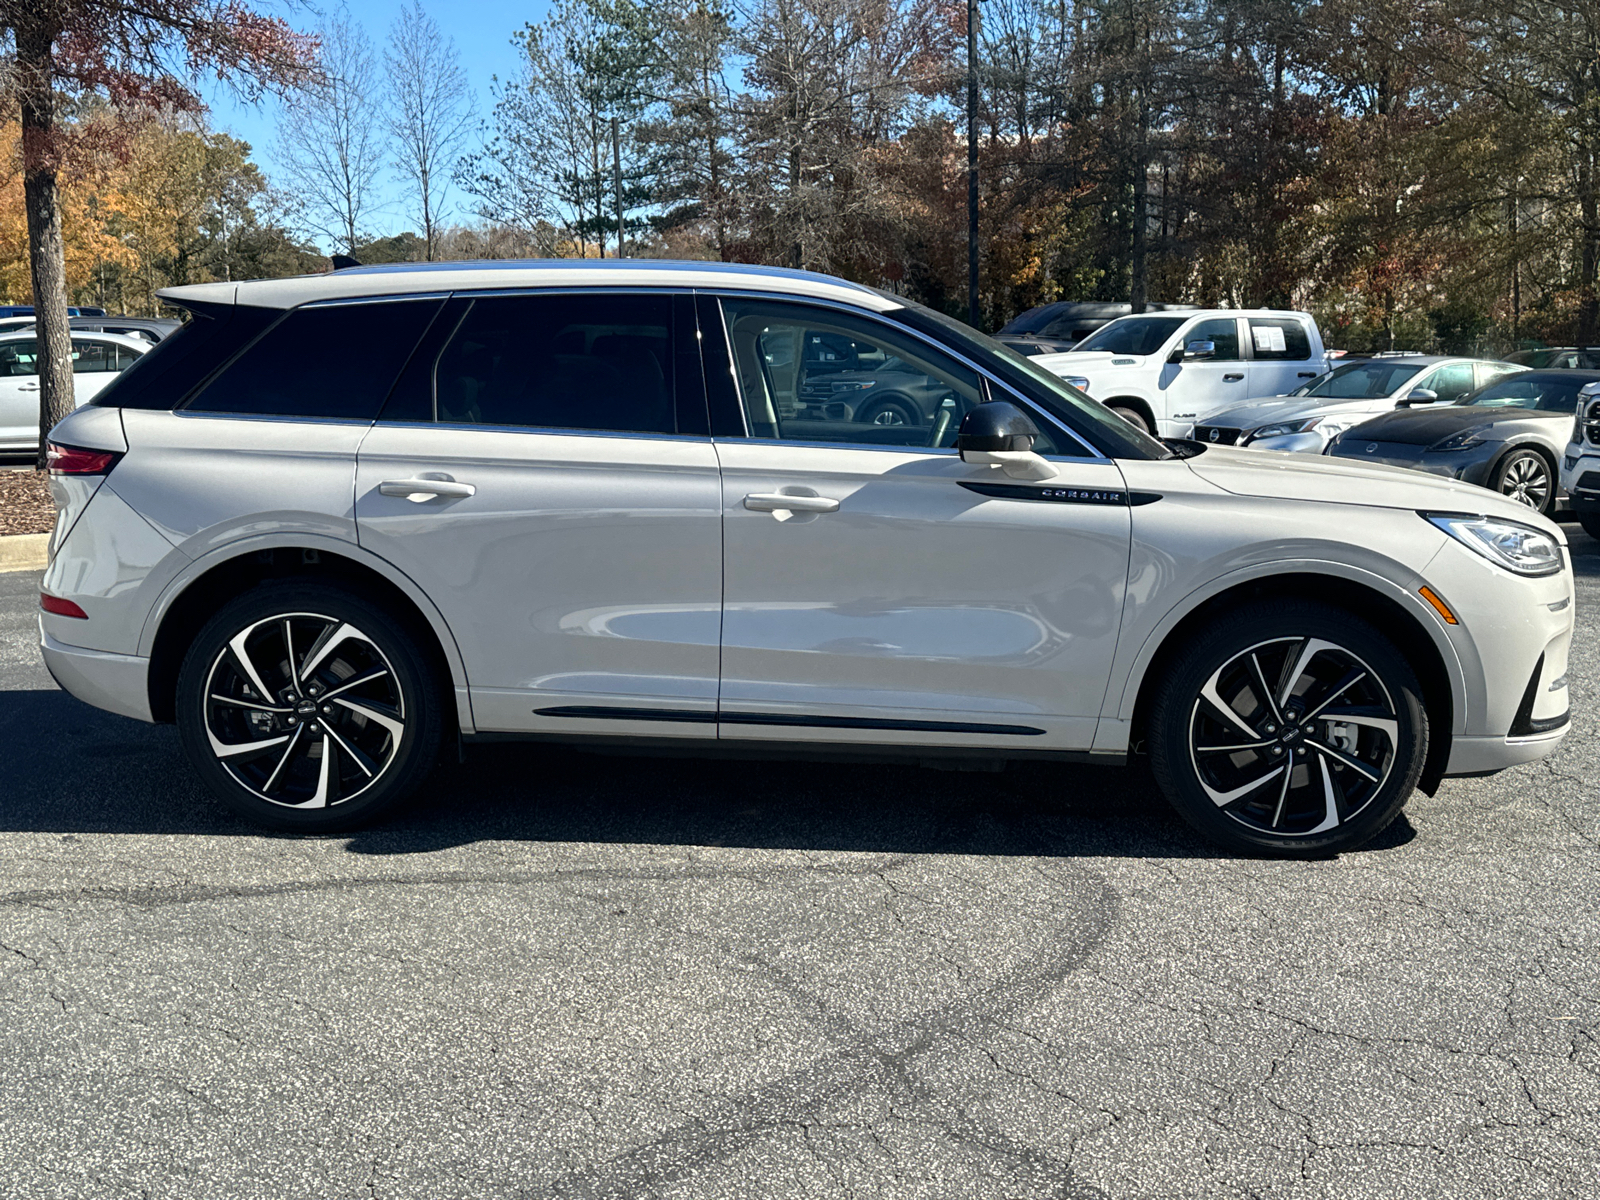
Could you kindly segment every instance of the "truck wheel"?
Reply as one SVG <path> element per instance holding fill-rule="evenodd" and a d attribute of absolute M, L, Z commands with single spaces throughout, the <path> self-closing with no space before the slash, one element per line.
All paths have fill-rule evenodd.
<path fill-rule="evenodd" d="M 1154 435 L 1150 424 L 1141 411 L 1133 407 L 1113 403 L 1106 406 L 1114 413 L 1142 432 Z"/>

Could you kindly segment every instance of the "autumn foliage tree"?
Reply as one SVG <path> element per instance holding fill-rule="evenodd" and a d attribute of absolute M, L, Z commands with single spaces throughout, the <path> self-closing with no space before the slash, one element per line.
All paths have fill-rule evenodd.
<path fill-rule="evenodd" d="M 41 408 L 41 466 L 46 432 L 73 409 L 73 384 L 66 305 L 65 253 L 59 180 L 74 132 L 64 119 L 65 107 L 74 98 L 101 97 L 116 111 L 158 108 L 197 113 L 201 106 L 193 84 L 207 71 L 247 96 L 305 81 L 314 69 L 315 43 L 291 29 L 282 19 L 258 13 L 237 0 L 166 0 L 155 6 L 132 0 L 0 0 L 0 50 L 13 58 L 10 84 L 20 115 L 22 169 L 32 292 L 38 316 Z"/>

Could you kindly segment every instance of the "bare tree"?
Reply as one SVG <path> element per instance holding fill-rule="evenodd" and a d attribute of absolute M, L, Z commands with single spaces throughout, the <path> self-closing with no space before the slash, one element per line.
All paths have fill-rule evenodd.
<path fill-rule="evenodd" d="M 454 42 L 423 9 L 420 0 L 414 0 L 401 11 L 391 29 L 384 57 L 388 76 L 388 128 L 394 140 L 393 162 L 412 193 L 429 260 L 436 258 L 441 222 L 446 215 L 444 202 L 452 171 L 472 119 L 471 91 Z"/>
<path fill-rule="evenodd" d="M 342 19 L 332 22 L 321 35 L 320 75 L 286 104 L 274 156 L 281 166 L 297 219 L 311 232 L 326 238 L 349 254 L 368 232 L 366 223 L 374 206 L 374 188 L 385 158 L 384 125 L 378 102 L 379 84 L 372 45 L 359 25 Z"/>
<path fill-rule="evenodd" d="M 40 466 L 48 430 L 73 410 L 74 400 L 58 175 L 72 140 L 61 97 L 70 91 L 102 94 L 117 106 L 156 104 L 198 112 L 201 103 L 190 83 L 203 70 L 211 70 L 249 97 L 268 87 L 290 86 L 303 79 L 313 44 L 278 19 L 263 16 L 236 0 L 164 0 L 159 6 L 125 0 L 0 0 L 0 62 L 10 58 L 9 87 L 21 110 L 24 189 L 32 291 L 40 346 Z"/>

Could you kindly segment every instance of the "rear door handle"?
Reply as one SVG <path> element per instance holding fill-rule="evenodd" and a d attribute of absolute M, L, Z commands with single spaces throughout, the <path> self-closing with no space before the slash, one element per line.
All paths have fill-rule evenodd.
<path fill-rule="evenodd" d="M 774 512 L 785 510 L 800 512 L 828 513 L 837 511 L 841 505 L 839 500 L 828 497 L 774 493 L 759 493 L 746 495 L 742 503 L 747 510 L 763 512 Z"/>
<path fill-rule="evenodd" d="M 1222 376 L 1224 381 L 1238 381 L 1243 379 L 1243 375 L 1238 373 L 1227 373 Z"/>
<path fill-rule="evenodd" d="M 435 498 L 465 498 L 475 495 L 475 486 L 446 479 L 423 478 L 384 481 L 379 484 L 379 492 L 384 496 L 405 498 L 416 503 L 422 503 Z"/>
<path fill-rule="evenodd" d="M 36 392 L 40 390 L 40 384 L 34 384 L 30 385 L 26 384 L 18 385 L 18 390 L 26 392 Z"/>

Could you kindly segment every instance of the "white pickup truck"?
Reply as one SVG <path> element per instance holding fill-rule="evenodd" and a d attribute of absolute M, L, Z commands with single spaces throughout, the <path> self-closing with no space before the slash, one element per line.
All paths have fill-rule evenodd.
<path fill-rule="evenodd" d="M 1197 420 L 1254 398 L 1286 394 L 1329 368 L 1318 325 L 1308 313 L 1276 310 L 1201 310 L 1181 313 L 1154 313 L 1121 317 L 1100 328 L 1068 352 L 1034 357 L 1034 362 L 1069 381 L 1137 426 L 1163 437 L 1189 437 Z"/>

